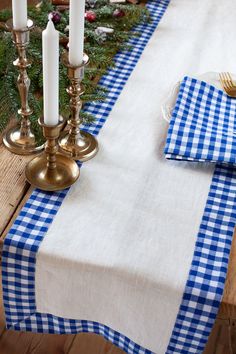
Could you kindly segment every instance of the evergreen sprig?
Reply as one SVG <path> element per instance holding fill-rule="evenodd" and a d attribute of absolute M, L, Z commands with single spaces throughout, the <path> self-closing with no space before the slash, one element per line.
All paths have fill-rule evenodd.
<path fill-rule="evenodd" d="M 99 79 L 110 67 L 114 66 L 113 58 L 116 53 L 121 50 L 132 50 L 126 43 L 132 36 L 137 36 L 140 34 L 131 30 L 137 23 L 150 21 L 150 17 L 146 8 L 140 6 L 123 4 L 110 4 L 108 0 L 97 0 L 95 7 L 91 10 L 96 14 L 96 22 L 91 22 L 85 21 L 85 52 L 90 56 L 90 64 L 85 73 L 83 84 L 86 93 L 82 96 L 83 102 L 101 101 L 106 98 L 106 90 L 99 85 Z M 36 137 L 37 143 L 41 144 L 43 139 L 41 131 L 37 121 L 42 114 L 43 107 L 42 94 L 43 85 L 42 66 L 42 30 L 46 27 L 49 13 L 53 11 L 57 11 L 57 8 L 51 4 L 50 0 L 42 0 L 39 7 L 30 7 L 28 16 L 34 20 L 35 28 L 32 33 L 27 55 L 33 64 L 28 70 L 31 83 L 29 98 L 29 104 L 33 109 L 33 113 L 31 117 L 32 127 Z M 16 50 L 12 42 L 12 35 L 6 31 L 1 22 L 0 33 L 0 132 L 5 129 L 9 121 L 10 117 L 14 116 L 20 106 L 20 101 L 16 81 L 18 73 L 16 68 L 12 64 L 16 57 Z M 69 84 L 66 68 L 60 63 L 60 112 L 68 118 L 69 114 L 69 96 L 66 91 Z M 60 33 L 60 38 L 66 40 L 68 33 L 66 29 L 69 23 L 69 11 L 67 10 L 59 14 L 61 15 L 60 23 L 56 24 L 56 28 Z M 113 33 L 107 35 L 105 39 L 97 35 L 95 31 L 97 27 L 108 27 L 114 29 Z M 0 21 L 3 22 L 7 21 L 12 15 L 10 10 L 4 10 L 0 12 Z M 82 111 L 81 116 L 84 124 L 91 124 L 93 121 L 93 116 Z M 119 18 L 112 16 L 116 8 L 125 12 L 125 16 Z M 61 45 L 61 52 L 65 49 Z"/>

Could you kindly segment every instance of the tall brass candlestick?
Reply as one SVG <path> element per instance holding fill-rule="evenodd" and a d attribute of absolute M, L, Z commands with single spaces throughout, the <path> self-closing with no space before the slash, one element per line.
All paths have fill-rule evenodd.
<path fill-rule="evenodd" d="M 71 116 L 68 122 L 70 127 L 69 132 L 67 131 L 63 132 L 60 137 L 59 140 L 60 151 L 65 154 L 71 157 L 75 160 L 86 161 L 92 158 L 97 154 L 98 150 L 98 145 L 97 141 L 94 136 L 80 129 L 81 122 L 80 113 L 82 106 L 81 96 L 84 92 L 81 85 L 84 75 L 84 67 L 88 64 L 89 60 L 88 56 L 84 53 L 83 62 L 80 66 L 73 66 L 69 64 L 68 58 L 68 54 L 66 52 L 62 59 L 64 64 L 68 70 L 68 76 L 70 80 L 71 84 L 67 91 L 71 98 L 70 103 Z"/>
<path fill-rule="evenodd" d="M 29 118 L 33 111 L 29 106 L 28 101 L 28 97 L 30 85 L 30 79 L 27 73 L 27 68 L 31 65 L 30 61 L 26 58 L 26 49 L 29 43 L 30 31 L 33 27 L 33 22 L 28 19 L 27 28 L 22 29 L 18 30 L 13 29 L 12 20 L 9 20 L 6 24 L 7 29 L 12 32 L 13 38 L 13 42 L 17 48 L 18 54 L 18 59 L 12 63 L 19 69 L 19 74 L 17 84 L 21 101 L 21 107 L 18 111 L 18 113 L 21 117 L 21 121 L 20 124 L 8 130 L 3 138 L 4 145 L 12 152 L 21 155 L 27 155 L 37 153 L 43 149 L 43 146 L 36 147 L 35 137 L 31 129 L 31 124 Z"/>
<path fill-rule="evenodd" d="M 69 187 L 79 178 L 80 172 L 79 168 L 76 162 L 71 158 L 58 153 L 58 145 L 57 140 L 59 136 L 61 130 L 64 123 L 62 119 L 60 121 L 56 126 L 49 126 L 44 123 L 42 118 L 39 119 L 40 126 L 42 126 L 45 139 L 46 137 L 45 152 L 36 157 L 27 164 L 25 172 L 26 178 L 28 182 L 34 186 L 47 191 L 55 191 L 64 189 Z"/>

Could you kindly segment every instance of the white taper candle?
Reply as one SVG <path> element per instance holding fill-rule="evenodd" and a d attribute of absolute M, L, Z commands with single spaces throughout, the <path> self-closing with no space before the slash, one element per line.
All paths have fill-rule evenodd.
<path fill-rule="evenodd" d="M 42 36 L 43 38 L 43 76 L 44 110 L 44 123 L 47 125 L 57 125 L 59 120 L 59 32 L 55 30 L 52 20 L 49 20 L 47 27 L 43 32 Z"/>
<path fill-rule="evenodd" d="M 84 26 L 85 4 L 85 0 L 70 0 L 70 8 L 69 31 L 69 60 L 70 64 L 76 66 L 81 64 L 83 60 L 84 38 Z"/>
<path fill-rule="evenodd" d="M 22 29 L 27 27 L 27 0 L 12 0 L 12 4 L 13 20 L 13 28 L 17 30 Z"/>

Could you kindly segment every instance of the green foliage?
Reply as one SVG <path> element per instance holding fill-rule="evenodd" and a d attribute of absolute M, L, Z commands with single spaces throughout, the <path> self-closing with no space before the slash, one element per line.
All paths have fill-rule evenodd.
<path fill-rule="evenodd" d="M 108 0 L 97 0 L 95 8 L 91 9 L 96 15 L 96 21 L 91 23 L 85 20 L 85 52 L 90 56 L 90 64 L 85 73 L 83 84 L 86 93 L 82 96 L 83 102 L 100 101 L 106 99 L 106 90 L 99 85 L 99 79 L 106 72 L 108 68 L 114 65 L 113 58 L 116 53 L 121 50 L 130 50 L 131 48 L 124 43 L 131 37 L 140 34 L 131 31 L 134 26 L 142 21 L 146 22 L 150 20 L 149 13 L 145 8 L 134 5 L 124 5 L 110 4 Z M 43 89 L 42 64 L 42 30 L 46 27 L 49 13 L 56 10 L 49 0 L 43 0 L 40 7 L 29 7 L 29 17 L 33 19 L 35 24 L 35 28 L 31 35 L 31 39 L 27 55 L 31 60 L 33 64 L 27 71 L 31 80 L 29 100 L 30 106 L 34 109 L 31 118 L 32 125 L 38 144 L 42 142 L 42 134 L 37 122 L 39 117 L 42 115 L 43 107 L 42 93 Z M 16 58 L 16 51 L 12 41 L 11 34 L 2 29 L 0 33 L 0 132 L 4 129 L 8 123 L 10 117 L 14 116 L 20 106 L 20 101 L 16 81 L 18 73 L 12 63 Z M 69 84 L 66 68 L 60 63 L 60 110 L 61 114 L 67 117 L 69 116 L 69 97 L 66 90 Z M 69 21 L 69 11 L 67 10 L 61 13 L 61 18 L 60 23 L 56 25 L 56 29 L 60 32 L 61 39 L 67 39 L 68 32 L 66 31 Z M 95 30 L 98 26 L 113 28 L 115 32 L 108 34 L 104 41 L 96 34 Z M 82 111 L 81 118 L 85 124 L 91 124 L 93 121 L 93 116 Z M 0 11 L 0 21 L 4 22 L 11 17 L 11 11 L 7 10 Z M 121 9 L 125 12 L 125 16 L 120 18 L 116 18 L 112 15 L 115 9 Z M 61 45 L 61 53 L 65 49 Z"/>
<path fill-rule="evenodd" d="M 0 21 L 3 21 L 4 22 L 12 16 L 12 14 L 11 10 L 7 9 L 3 10 L 0 12 Z"/>

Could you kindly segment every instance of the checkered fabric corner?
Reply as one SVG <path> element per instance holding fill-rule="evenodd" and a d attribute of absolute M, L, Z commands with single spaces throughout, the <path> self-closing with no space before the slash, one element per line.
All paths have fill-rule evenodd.
<path fill-rule="evenodd" d="M 35 286 L 35 268 L 37 251 L 66 195 L 68 190 L 55 193 L 48 193 L 35 189 L 20 213 L 4 242 L 2 261 L 2 274 L 3 294 L 7 328 L 22 331 L 53 333 L 68 333 L 91 332 L 100 334 L 126 352 L 132 354 L 152 354 L 149 350 L 143 348 L 123 335 L 97 322 L 59 318 L 50 314 L 44 314 L 36 312 Z M 115 103 L 140 57 L 146 45 L 159 23 L 169 4 L 170 0 L 149 0 L 147 6 L 151 14 L 152 22 L 138 25 L 134 32 L 140 32 L 140 37 L 131 38 L 129 42 L 132 46 L 132 51 L 118 53 L 115 57 L 116 67 L 111 69 L 99 82 L 108 89 L 108 94 L 105 102 L 89 104 L 85 106 L 85 111 L 94 115 L 96 120 L 92 126 L 84 126 L 83 129 L 97 136 L 108 117 Z"/>
<path fill-rule="evenodd" d="M 236 100 L 230 98 L 220 90 L 202 81 L 189 77 L 185 77 L 180 86 L 179 92 L 170 123 L 164 152 L 167 159 L 183 160 L 190 161 L 204 161 L 233 164 L 236 164 Z"/>
<path fill-rule="evenodd" d="M 2 259 L 2 274 L 3 296 L 7 328 L 10 328 L 36 312 L 35 287 L 35 273 L 36 255 L 39 247 L 46 233 L 65 197 L 68 190 L 54 193 L 41 191 L 36 188 L 21 211 L 4 241 Z"/>
<path fill-rule="evenodd" d="M 63 334 L 66 333 L 74 334 L 81 333 L 94 333 L 103 336 L 107 340 L 111 342 L 125 352 L 129 354 L 155 354 L 149 350 L 144 348 L 130 340 L 129 338 L 105 325 L 101 324 L 97 322 L 85 320 L 80 320 L 66 319 L 48 314 L 44 314 L 36 312 L 22 322 L 18 324 L 13 327 L 14 330 L 23 331 L 27 331 L 39 333 Z"/>

